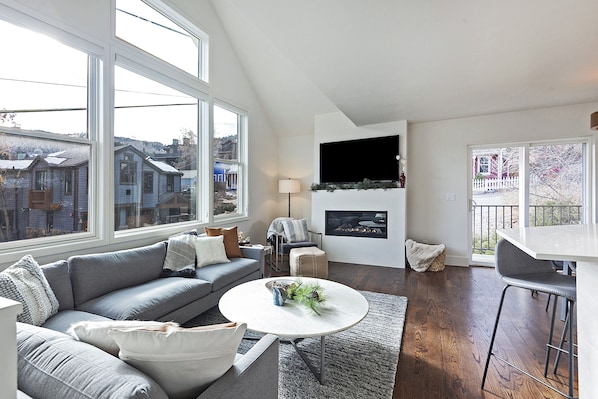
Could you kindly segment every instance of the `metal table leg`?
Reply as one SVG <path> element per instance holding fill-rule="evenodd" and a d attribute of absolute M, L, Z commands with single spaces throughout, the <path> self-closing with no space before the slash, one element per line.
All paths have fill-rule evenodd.
<path fill-rule="evenodd" d="M 318 370 L 307 357 L 303 350 L 297 346 L 297 343 L 302 341 L 302 338 L 296 339 L 290 341 L 297 352 L 303 360 L 313 374 L 323 386 L 324 382 L 325 358 L 325 336 L 321 336 L 320 341 L 320 348 L 321 346 L 320 355 L 320 366 Z"/>

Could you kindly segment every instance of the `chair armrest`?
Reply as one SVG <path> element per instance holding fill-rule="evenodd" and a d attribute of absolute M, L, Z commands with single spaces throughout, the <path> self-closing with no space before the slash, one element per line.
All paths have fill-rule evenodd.
<path fill-rule="evenodd" d="M 199 395 L 197 399 L 278 399 L 278 385 L 279 341 L 278 337 L 268 334 L 261 338 L 247 353 L 237 360 L 229 370 Z"/>
<path fill-rule="evenodd" d="M 322 249 L 322 233 L 318 232 L 313 232 L 315 231 L 308 230 L 308 232 L 310 235 L 310 240 L 316 243 L 318 248 Z"/>

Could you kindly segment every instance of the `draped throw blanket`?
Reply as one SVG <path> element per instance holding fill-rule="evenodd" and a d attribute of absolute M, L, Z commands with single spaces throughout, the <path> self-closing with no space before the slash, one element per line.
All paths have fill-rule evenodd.
<path fill-rule="evenodd" d="M 407 259 L 412 269 L 419 272 L 424 272 L 428 270 L 435 259 L 445 251 L 445 244 L 431 245 L 418 243 L 413 240 L 409 239 L 405 241 Z M 437 269 L 432 271 L 438 271 Z"/>
<path fill-rule="evenodd" d="M 285 220 L 292 220 L 291 218 L 285 217 L 277 217 L 271 222 L 267 232 L 267 237 L 266 237 L 268 242 L 272 242 L 274 236 L 280 236 L 284 235 L 284 230 L 283 223 L 281 223 Z"/>

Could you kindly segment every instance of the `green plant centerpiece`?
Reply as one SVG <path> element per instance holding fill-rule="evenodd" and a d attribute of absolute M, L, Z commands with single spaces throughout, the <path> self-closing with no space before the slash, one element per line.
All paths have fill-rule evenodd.
<path fill-rule="evenodd" d="M 322 288 L 318 282 L 305 282 L 299 278 L 289 284 L 285 282 L 286 283 L 274 282 L 279 284 L 273 285 L 285 290 L 286 299 L 295 301 L 305 306 L 318 315 L 320 315 L 320 307 L 325 300 L 326 299 Z"/>

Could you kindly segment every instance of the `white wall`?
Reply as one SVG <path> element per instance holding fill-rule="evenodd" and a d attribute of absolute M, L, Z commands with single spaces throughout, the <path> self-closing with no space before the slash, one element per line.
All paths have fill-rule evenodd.
<path fill-rule="evenodd" d="M 419 241 L 427 240 L 432 243 L 444 243 L 447 247 L 447 265 L 468 265 L 470 241 L 468 234 L 469 213 L 468 194 L 468 145 L 475 145 L 515 143 L 573 137 L 595 136 L 589 128 L 590 114 L 598 110 L 598 103 L 592 103 L 562 107 L 541 109 L 425 123 L 414 123 L 409 125 L 408 142 L 408 167 L 407 180 L 408 188 L 407 237 Z M 456 193 L 456 201 L 446 201 L 445 193 Z"/>
<path fill-rule="evenodd" d="M 225 101 L 248 112 L 249 116 L 249 155 L 251 166 L 249 173 L 250 192 L 249 220 L 236 222 L 241 230 L 263 242 L 269 222 L 274 217 L 278 215 L 277 207 L 278 149 L 278 140 L 263 109 L 248 80 L 209 0 L 165 0 L 171 7 L 180 12 L 193 22 L 198 24 L 210 37 L 210 86 L 205 88 L 210 97 Z M 110 0 L 99 0 L 0 0 L 0 2 L 50 22 L 60 28 L 77 35 L 105 49 L 105 53 L 109 55 L 110 21 Z M 42 253 L 33 254 L 38 262 L 43 263 L 69 256 L 68 251 L 57 255 L 50 255 Z M 106 247 L 87 248 L 87 252 L 109 250 L 132 245 L 131 243 L 117 244 Z M 137 244 L 153 242 L 157 238 L 140 240 Z"/>
<path fill-rule="evenodd" d="M 291 194 L 291 216 L 297 218 L 305 218 L 310 221 L 311 213 L 311 195 L 310 188 L 314 180 L 312 165 L 313 165 L 313 135 L 306 136 L 286 137 L 281 137 L 277 140 L 279 144 L 277 158 L 279 175 L 276 181 L 276 186 L 278 183 L 278 179 L 285 179 L 290 178 L 300 180 L 301 186 L 301 193 Z M 287 216 L 288 212 L 288 194 L 277 194 L 278 203 L 277 210 L 277 216 Z"/>

